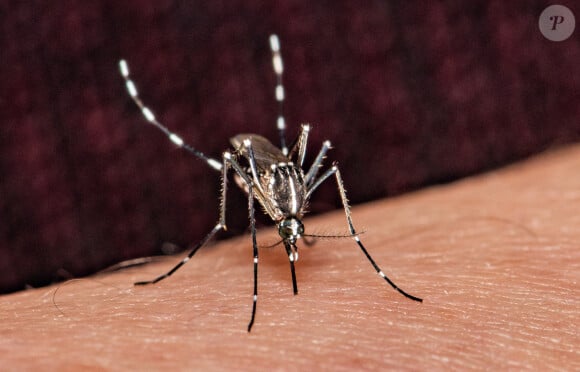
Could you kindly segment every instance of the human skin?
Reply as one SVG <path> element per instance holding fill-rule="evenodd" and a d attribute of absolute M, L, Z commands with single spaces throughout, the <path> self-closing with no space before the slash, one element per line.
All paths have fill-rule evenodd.
<path fill-rule="evenodd" d="M 497 171 L 450 184 L 353 208 L 353 218 L 364 244 L 388 276 L 409 293 L 424 298 L 424 303 L 413 302 L 395 291 L 378 276 L 351 238 L 321 239 L 312 246 L 301 245 L 297 271 L 299 295 L 293 296 L 287 257 L 282 247 L 260 248 L 259 293 L 256 321 L 250 334 L 246 328 L 251 314 L 253 275 L 251 240 L 247 235 L 208 246 L 171 277 L 154 285 L 133 287 L 134 281 L 151 279 L 172 267 L 182 256 L 169 258 L 156 263 L 0 297 L 0 358 L 5 369 L 25 369 L 206 370 L 362 370 L 396 369 L 401 370 L 509 370 L 580 370 L 579 334 L 580 308 L 580 147 L 570 147 Z M 345 215 L 341 210 L 304 220 L 308 233 L 346 232 Z M 258 239 L 263 246 L 276 242 L 276 232 L 269 228 L 260 228 Z M 357 181 L 345 174 L 346 183 Z"/>

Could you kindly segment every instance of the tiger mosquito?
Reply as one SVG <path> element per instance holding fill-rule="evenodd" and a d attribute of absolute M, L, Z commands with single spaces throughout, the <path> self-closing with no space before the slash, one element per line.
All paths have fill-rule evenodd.
<path fill-rule="evenodd" d="M 253 297 L 251 317 L 246 331 L 250 332 L 255 320 L 258 295 L 258 246 L 256 236 L 256 230 L 254 202 L 256 200 L 276 225 L 289 259 L 294 296 L 298 293 L 295 269 L 295 263 L 298 259 L 297 241 L 304 236 L 304 226 L 302 221 L 308 201 L 315 190 L 327 179 L 334 176 L 345 214 L 350 235 L 355 241 L 379 276 L 403 296 L 422 303 L 422 299 L 405 292 L 386 276 L 369 253 L 361 241 L 353 223 L 344 185 L 338 165 L 335 161 L 331 167 L 318 176 L 327 152 L 331 147 L 330 141 L 324 141 L 318 154 L 310 167 L 307 171 L 303 168 L 310 125 L 304 123 L 295 142 L 288 149 L 285 139 L 286 126 L 283 110 L 285 92 L 282 78 L 284 69 L 278 36 L 274 34 L 269 37 L 273 68 L 276 76 L 275 98 L 279 106 L 277 125 L 281 144 L 280 148 L 275 147 L 268 139 L 256 134 L 240 134 L 229 139 L 233 149 L 223 152 L 221 161 L 207 156 L 187 143 L 177 134 L 171 131 L 158 120 L 153 112 L 141 99 L 136 86 L 130 75 L 128 64 L 125 60 L 119 60 L 119 67 L 129 95 L 140 110 L 147 121 L 165 134 L 171 142 L 200 159 L 215 170 L 221 172 L 222 182 L 219 219 L 211 231 L 199 242 L 193 248 L 186 257 L 170 270 L 152 280 L 136 282 L 135 285 L 144 285 L 156 283 L 170 276 L 193 257 L 195 253 L 220 231 L 226 229 L 226 199 L 228 170 L 233 169 L 234 182 L 244 191 L 248 199 L 248 210 L 253 249 Z"/>

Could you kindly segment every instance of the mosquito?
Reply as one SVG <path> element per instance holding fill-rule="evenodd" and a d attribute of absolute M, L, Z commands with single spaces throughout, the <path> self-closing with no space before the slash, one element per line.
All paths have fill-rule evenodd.
<path fill-rule="evenodd" d="M 273 68 L 276 77 L 275 98 L 279 106 L 277 125 L 281 145 L 279 149 L 265 138 L 256 134 L 240 134 L 229 139 L 233 149 L 223 152 L 221 161 L 210 157 L 188 144 L 177 134 L 171 131 L 158 120 L 153 112 L 141 99 L 135 84 L 131 78 L 128 65 L 125 60 L 119 60 L 119 67 L 129 95 L 141 111 L 146 121 L 165 133 L 169 140 L 203 161 L 214 170 L 221 172 L 221 194 L 219 219 L 211 231 L 191 249 L 188 255 L 170 270 L 152 280 L 136 282 L 135 285 L 144 285 L 156 283 L 170 276 L 191 259 L 195 253 L 219 232 L 226 229 L 226 200 L 228 173 L 233 170 L 233 180 L 247 195 L 250 226 L 253 250 L 253 295 L 251 317 L 247 327 L 249 333 L 255 321 L 258 296 L 258 246 L 256 236 L 255 209 L 255 199 L 275 224 L 289 260 L 294 296 L 298 293 L 295 269 L 295 264 L 299 257 L 297 243 L 299 239 L 306 236 L 302 220 L 306 211 L 306 207 L 314 191 L 327 179 L 334 177 L 342 203 L 349 231 L 349 237 L 353 238 L 379 276 L 403 296 L 422 303 L 422 299 L 405 292 L 387 277 L 371 256 L 361 241 L 353 223 L 342 177 L 336 161 L 319 176 L 327 152 L 331 147 L 330 141 L 324 141 L 315 159 L 308 169 L 303 169 L 310 126 L 304 123 L 296 140 L 288 147 L 285 140 L 286 125 L 282 110 L 285 97 L 285 92 L 282 78 L 284 69 L 278 36 L 274 34 L 269 37 Z"/>

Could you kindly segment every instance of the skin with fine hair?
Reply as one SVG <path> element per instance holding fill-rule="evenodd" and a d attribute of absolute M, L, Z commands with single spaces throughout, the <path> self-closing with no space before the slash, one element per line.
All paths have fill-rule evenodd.
<path fill-rule="evenodd" d="M 367 248 L 388 276 L 405 290 L 424 299 L 423 304 L 404 298 L 376 274 L 352 238 L 320 239 L 312 246 L 301 245 L 296 271 L 300 294 L 293 296 L 287 256 L 282 246 L 260 249 L 261 268 L 259 275 L 260 303 L 251 334 L 246 329 L 252 303 L 252 242 L 248 235 L 206 246 L 172 277 L 147 287 L 133 287 L 133 282 L 162 273 L 174 264 L 175 257 L 161 262 L 0 297 L 0 354 L 5 368 L 15 370 L 27 368 L 62 369 L 94 368 L 122 370 L 157 369 L 197 370 L 220 369 L 252 370 L 263 369 L 373 370 L 384 369 L 411 370 L 486 369 L 576 370 L 580 368 L 578 323 L 580 319 L 580 228 L 580 147 L 571 147 L 541 156 L 498 171 L 395 198 L 353 207 L 352 214 Z M 306 234 L 333 231 L 338 235 L 346 230 L 344 211 L 338 210 L 329 214 L 303 219 Z M 280 239 L 276 229 L 261 228 L 257 236 L 259 246 L 267 246 Z M 356 181 L 345 175 L 345 183 Z"/>

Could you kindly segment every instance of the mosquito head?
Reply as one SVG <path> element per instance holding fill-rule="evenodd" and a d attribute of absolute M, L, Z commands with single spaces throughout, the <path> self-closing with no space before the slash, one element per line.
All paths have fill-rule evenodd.
<path fill-rule="evenodd" d="M 304 227 L 301 221 L 295 217 L 291 217 L 283 220 L 278 224 L 278 230 L 279 234 L 284 241 L 294 245 L 301 236 L 304 232 Z"/>

